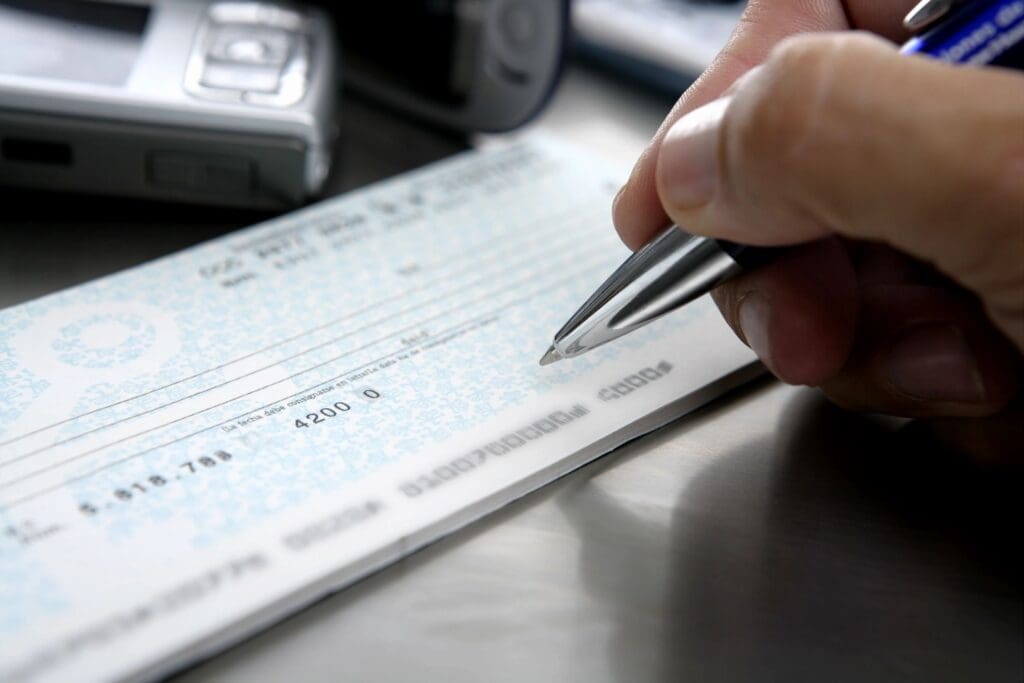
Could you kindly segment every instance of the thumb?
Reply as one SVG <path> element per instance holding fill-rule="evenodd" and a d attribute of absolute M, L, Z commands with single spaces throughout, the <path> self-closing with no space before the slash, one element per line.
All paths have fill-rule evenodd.
<path fill-rule="evenodd" d="M 755 245 L 792 244 L 832 234 L 884 243 L 931 264 L 980 297 L 993 321 L 1020 349 L 1024 349 L 1024 76 L 1006 70 L 956 67 L 928 59 L 903 57 L 884 40 L 847 32 L 794 37 L 781 42 L 763 66 L 742 79 L 726 96 L 689 113 L 670 128 L 659 150 L 656 180 L 659 197 L 668 215 L 688 231 Z"/>

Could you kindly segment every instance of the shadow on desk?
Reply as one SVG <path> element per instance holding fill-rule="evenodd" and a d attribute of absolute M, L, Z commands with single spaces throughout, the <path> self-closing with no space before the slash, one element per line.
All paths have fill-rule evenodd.
<path fill-rule="evenodd" d="M 580 486 L 563 508 L 583 542 L 580 577 L 594 597 L 620 613 L 609 647 L 609 669 L 618 681 L 649 680 L 654 670 L 662 681 L 866 680 L 1022 680 L 1021 550 L 1018 505 L 1019 479 L 979 468 L 932 447 L 913 429 L 896 430 L 838 410 L 810 391 L 789 402 L 774 437 L 711 460 L 679 495 L 669 530 L 653 530 L 628 506 L 591 485 Z M 654 649 L 642 643 L 645 634 L 662 641 Z M 663 439 L 686 427 L 685 423 L 670 429 Z M 637 559 L 664 556 L 664 563 Z"/>

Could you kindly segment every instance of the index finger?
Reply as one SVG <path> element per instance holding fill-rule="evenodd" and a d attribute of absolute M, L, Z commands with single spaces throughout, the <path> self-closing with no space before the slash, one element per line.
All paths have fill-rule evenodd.
<path fill-rule="evenodd" d="M 655 173 L 658 151 L 663 136 L 676 120 L 690 111 L 717 98 L 739 77 L 762 61 L 776 43 L 791 34 L 816 31 L 840 30 L 856 26 L 894 37 L 899 35 L 898 18 L 914 3 L 910 0 L 888 2 L 881 0 L 852 0 L 845 5 L 838 0 L 750 0 L 730 40 L 711 65 L 678 100 L 635 165 L 630 177 L 613 203 L 613 221 L 620 238 L 632 249 L 639 248 L 670 221 L 661 206 L 655 186 Z"/>

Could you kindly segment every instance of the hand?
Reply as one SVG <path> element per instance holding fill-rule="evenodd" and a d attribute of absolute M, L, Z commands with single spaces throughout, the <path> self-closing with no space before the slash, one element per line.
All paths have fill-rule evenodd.
<path fill-rule="evenodd" d="M 799 32 L 863 28 L 900 41 L 899 19 L 912 3 L 752 0 L 737 32 L 714 64 L 677 103 L 617 198 L 613 211 L 617 231 L 629 246 L 637 248 L 670 221 L 688 231 L 754 245 L 798 245 L 780 261 L 737 278 L 715 291 L 715 299 L 732 328 L 782 381 L 820 386 L 831 399 L 847 408 L 929 419 L 958 446 L 982 455 L 1017 455 L 1024 440 L 1017 397 L 1024 344 L 1024 75 L 1006 70 L 965 68 L 899 55 L 891 42 L 851 32 L 785 37 Z"/>

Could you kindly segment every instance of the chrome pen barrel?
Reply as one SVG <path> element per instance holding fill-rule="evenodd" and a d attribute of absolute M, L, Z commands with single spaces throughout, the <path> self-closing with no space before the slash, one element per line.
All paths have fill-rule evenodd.
<path fill-rule="evenodd" d="M 742 268 L 714 240 L 689 234 L 675 226 L 670 226 L 627 260 L 612 274 L 556 334 L 552 347 L 560 357 L 573 357 L 624 335 L 699 297 L 718 284 L 740 272 Z"/>

